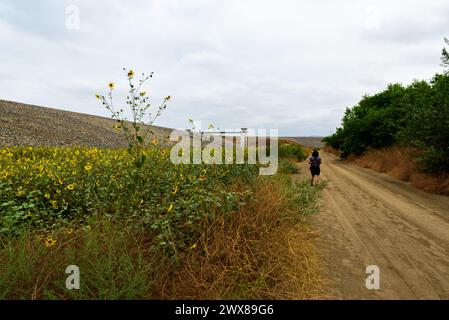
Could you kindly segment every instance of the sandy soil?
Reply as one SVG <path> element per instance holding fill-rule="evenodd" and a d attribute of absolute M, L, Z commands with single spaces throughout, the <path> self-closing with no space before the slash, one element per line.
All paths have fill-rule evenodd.
<path fill-rule="evenodd" d="M 337 159 L 333 154 L 323 154 L 322 178 L 328 180 L 328 187 L 324 190 L 321 214 L 314 217 L 314 222 L 321 233 L 320 248 L 322 252 L 324 264 L 331 282 L 330 294 L 339 299 L 449 299 L 449 197 L 430 194 L 415 189 L 406 183 L 367 169 L 360 168 Z M 377 265 L 380 269 L 380 290 L 368 290 L 365 285 L 367 265 Z M 307 172 L 307 164 L 303 163 L 303 172 Z"/>

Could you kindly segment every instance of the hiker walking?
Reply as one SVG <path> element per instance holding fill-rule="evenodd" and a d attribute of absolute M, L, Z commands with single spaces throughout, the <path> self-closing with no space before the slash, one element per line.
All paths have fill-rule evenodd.
<path fill-rule="evenodd" d="M 318 183 L 319 181 L 320 171 L 321 159 L 319 155 L 318 151 L 315 150 L 309 158 L 310 169 L 312 177 L 311 182 L 311 184 L 312 186 Z"/>

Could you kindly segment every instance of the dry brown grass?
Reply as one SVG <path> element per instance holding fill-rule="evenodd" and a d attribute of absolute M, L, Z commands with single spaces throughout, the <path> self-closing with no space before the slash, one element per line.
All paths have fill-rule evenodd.
<path fill-rule="evenodd" d="M 330 153 L 340 157 L 341 153 L 339 150 L 335 149 L 328 145 L 326 145 L 323 149 L 324 152 Z"/>
<path fill-rule="evenodd" d="M 288 206 L 289 202 L 278 181 L 271 179 L 261 179 L 254 192 L 254 200 L 240 210 L 234 213 L 231 219 L 221 218 L 219 222 L 203 226 L 206 231 L 195 247 L 186 255 L 184 265 L 173 274 L 169 274 L 161 291 L 162 298 L 169 299 L 310 299 L 323 298 L 324 283 L 321 272 L 320 260 L 315 245 L 317 234 L 303 222 L 297 220 L 298 212 Z"/>
<path fill-rule="evenodd" d="M 348 160 L 362 167 L 372 169 L 379 172 L 385 173 L 397 179 L 411 183 L 414 187 L 428 192 L 449 195 L 449 177 L 445 176 L 441 176 L 437 177 L 432 175 L 423 173 L 419 171 L 416 161 L 414 159 L 420 154 L 419 150 L 413 148 L 393 146 L 385 149 L 376 149 L 370 150 L 361 156 L 357 157 L 353 156 L 348 157 Z"/>

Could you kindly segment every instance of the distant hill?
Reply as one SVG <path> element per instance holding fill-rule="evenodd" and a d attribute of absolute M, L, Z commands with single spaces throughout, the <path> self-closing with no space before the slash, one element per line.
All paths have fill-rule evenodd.
<path fill-rule="evenodd" d="M 295 141 L 299 143 L 300 144 L 313 148 L 322 148 L 324 147 L 324 143 L 322 141 L 323 137 L 285 137 L 285 139 L 287 139 Z"/>
<path fill-rule="evenodd" d="M 43 107 L 25 104 L 2 100 L 0 100 L 0 147 L 5 146 L 29 145 L 34 146 L 42 145 L 59 146 L 71 146 L 71 145 L 100 147 L 104 148 L 125 147 L 127 146 L 126 142 L 119 131 L 118 133 L 113 127 L 117 123 L 113 119 Z M 158 138 L 163 143 L 169 141 L 169 135 L 172 129 L 157 127 L 152 128 Z"/>

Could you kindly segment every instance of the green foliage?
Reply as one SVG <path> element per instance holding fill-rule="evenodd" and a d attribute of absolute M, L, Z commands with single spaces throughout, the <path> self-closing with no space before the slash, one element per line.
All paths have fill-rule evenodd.
<path fill-rule="evenodd" d="M 293 163 L 289 161 L 284 159 L 280 159 L 279 164 L 279 168 L 278 172 L 280 173 L 287 174 L 297 174 L 299 171 L 298 167 Z"/>
<path fill-rule="evenodd" d="M 293 144 L 280 144 L 279 147 L 279 157 L 284 158 L 289 158 L 294 159 L 298 161 L 302 161 L 306 159 L 306 155 L 304 151 L 299 145 Z"/>
<path fill-rule="evenodd" d="M 342 149 L 344 158 L 350 154 L 355 154 L 360 155 L 369 147 L 379 148 L 389 146 L 395 143 L 395 138 L 400 126 L 401 117 L 403 117 L 403 107 L 401 98 L 406 90 L 400 84 L 391 85 L 384 91 L 373 96 L 364 96 L 357 106 L 346 110 L 342 123 L 342 128 L 337 129 L 337 133 L 332 136 L 325 138 L 325 142 L 336 149 Z"/>
<path fill-rule="evenodd" d="M 133 155 L 124 150 L 84 148 L 8 148 L 0 150 L 0 234 L 9 235 L 17 235 L 27 230 L 51 230 L 74 223 L 86 225 L 89 217 L 99 215 L 121 220 L 135 220 L 148 226 L 155 233 L 159 246 L 174 255 L 178 249 L 188 246 L 202 230 L 199 223 L 205 219 L 213 219 L 215 214 L 223 214 L 236 209 L 249 197 L 245 190 L 238 192 L 226 192 L 224 186 L 230 182 L 239 179 L 247 183 L 257 175 L 257 167 L 253 165 L 233 165 L 219 166 L 197 165 L 175 165 L 169 160 L 169 149 L 155 148 L 141 150 L 147 160 L 140 169 L 133 164 Z"/>
<path fill-rule="evenodd" d="M 418 88 L 414 88 L 415 92 L 414 96 L 410 100 L 409 111 L 405 118 L 405 125 L 400 136 L 401 142 L 412 145 L 421 149 L 424 153 L 419 159 L 424 170 L 428 172 L 449 172 L 449 74 L 441 75 L 437 74 L 426 87 L 424 84 L 419 84 Z"/>
<path fill-rule="evenodd" d="M 389 85 L 387 89 L 372 96 L 365 96 L 356 106 L 347 109 L 343 118 L 341 127 L 332 135 L 322 140 L 328 145 L 342 151 L 342 156 L 346 157 L 352 154 L 360 155 L 369 148 L 381 148 L 390 146 L 394 144 L 400 144 L 417 147 L 422 150 L 424 154 L 420 159 L 424 170 L 435 173 L 449 172 L 449 74 L 437 74 L 430 82 L 422 81 L 416 81 L 406 87 L 399 84 Z M 443 50 L 442 62 L 449 62 L 449 57 L 446 50 Z"/>

